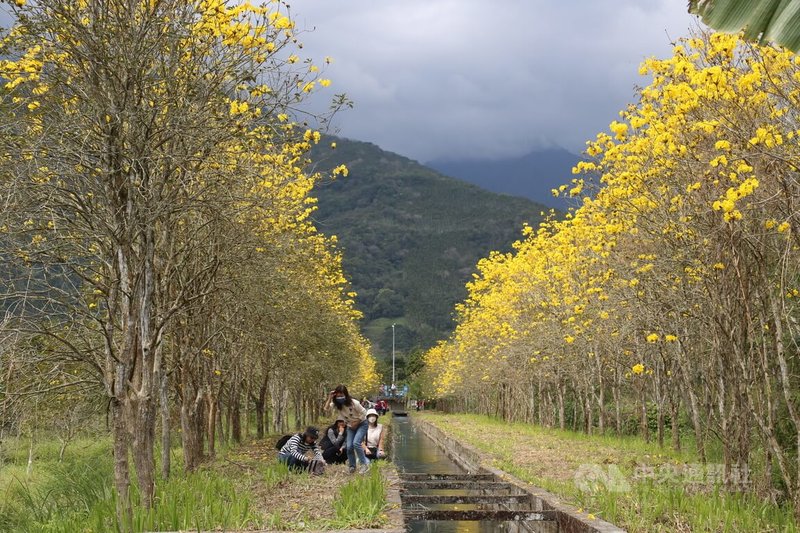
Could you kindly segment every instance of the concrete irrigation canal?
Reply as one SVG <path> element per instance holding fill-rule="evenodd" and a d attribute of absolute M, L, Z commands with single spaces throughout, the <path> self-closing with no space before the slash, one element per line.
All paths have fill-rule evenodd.
<path fill-rule="evenodd" d="M 395 416 L 392 423 L 393 445 L 393 460 L 399 472 L 401 505 L 406 531 L 415 532 L 485 532 L 608 533 L 624 531 L 606 521 L 584 519 L 570 507 L 559 503 L 556 496 L 539 489 L 535 489 L 503 472 L 483 465 L 477 452 L 447 436 L 429 423 L 406 416 Z"/>

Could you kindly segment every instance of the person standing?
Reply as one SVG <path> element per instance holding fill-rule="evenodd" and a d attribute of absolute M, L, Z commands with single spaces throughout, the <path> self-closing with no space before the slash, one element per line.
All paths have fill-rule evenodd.
<path fill-rule="evenodd" d="M 385 458 L 384 444 L 385 430 L 384 424 L 378 424 L 378 412 L 374 409 L 369 409 L 366 414 L 368 423 L 368 429 L 366 437 L 362 444 L 365 455 L 372 460 Z"/>
<path fill-rule="evenodd" d="M 359 473 L 366 473 L 369 469 L 369 462 L 361 445 L 367 435 L 368 424 L 366 417 L 366 411 L 357 400 L 351 397 L 345 385 L 340 385 L 330 392 L 325 408 L 334 411 L 336 415 L 344 420 L 347 426 L 345 445 L 349 464 L 349 471 L 352 473 L 356 471 L 356 455 L 359 463 Z"/>

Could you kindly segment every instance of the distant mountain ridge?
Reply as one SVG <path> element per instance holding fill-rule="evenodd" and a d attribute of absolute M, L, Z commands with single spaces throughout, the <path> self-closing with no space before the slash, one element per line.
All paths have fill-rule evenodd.
<path fill-rule="evenodd" d="M 537 225 L 547 207 L 524 198 L 496 194 L 459 180 L 444 176 L 417 162 L 368 143 L 327 137 L 310 153 L 315 169 L 324 172 L 344 163 L 349 168 L 349 176 L 322 183 L 315 191 L 319 210 L 313 215 L 318 228 L 327 235 L 337 235 L 343 255 L 344 270 L 357 293 L 356 306 L 365 313 L 363 329 L 379 352 L 387 356 L 391 351 L 391 324 L 396 323 L 396 348 L 403 353 L 414 347 L 429 347 L 453 330 L 452 311 L 455 303 L 466 297 L 465 283 L 470 280 L 477 261 L 493 250 L 510 250 L 511 243 L 520 238 L 523 223 Z"/>
<path fill-rule="evenodd" d="M 568 183 L 574 177 L 570 170 L 583 158 L 562 148 L 550 148 L 533 151 L 518 157 L 492 160 L 488 159 L 469 160 L 465 159 L 438 159 L 425 164 L 445 175 L 457 178 L 479 186 L 490 191 L 524 197 L 551 207 L 562 209 L 567 209 L 566 199 L 552 197 L 551 190 Z"/>

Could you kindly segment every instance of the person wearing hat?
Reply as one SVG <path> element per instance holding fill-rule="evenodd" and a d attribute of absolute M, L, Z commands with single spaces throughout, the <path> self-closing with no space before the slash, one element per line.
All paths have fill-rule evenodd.
<path fill-rule="evenodd" d="M 319 436 L 319 432 L 316 427 L 310 426 L 301 434 L 299 433 L 292 436 L 280 450 L 278 456 L 279 461 L 287 465 L 291 470 L 308 470 L 315 474 L 321 474 L 324 469 L 325 461 L 321 451 L 316 442 Z"/>
<path fill-rule="evenodd" d="M 343 464 L 347 461 L 346 444 L 346 424 L 343 417 L 338 417 L 334 423 L 326 431 L 320 443 L 320 446 L 322 450 L 323 456 L 327 464 Z"/>
<path fill-rule="evenodd" d="M 362 448 L 366 456 L 371 460 L 385 458 L 384 445 L 385 429 L 382 424 L 377 423 L 378 417 L 378 412 L 374 409 L 368 409 L 366 415 L 368 423 L 368 428 L 366 437 L 362 443 Z"/>

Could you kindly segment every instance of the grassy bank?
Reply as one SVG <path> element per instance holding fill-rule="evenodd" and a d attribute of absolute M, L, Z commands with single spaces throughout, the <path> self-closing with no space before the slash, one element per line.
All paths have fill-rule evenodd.
<path fill-rule="evenodd" d="M 345 466 L 331 466 L 323 477 L 292 473 L 275 461 L 274 437 L 222 451 L 217 458 L 189 475 L 182 471 L 180 449 L 173 449 L 173 474 L 169 480 L 157 480 L 156 508 L 147 511 L 135 504 L 133 524 L 136 531 L 212 530 L 241 530 L 270 528 L 290 530 L 377 527 L 386 524 L 386 485 L 378 467 L 366 476 L 350 476 Z M 56 441 L 42 441 L 34 445 L 32 469 L 27 472 L 28 442 L 5 441 L 0 451 L 0 531 L 57 533 L 120 531 L 115 515 L 116 503 L 113 488 L 113 469 L 109 439 L 81 439 L 71 444 L 61 462 L 58 457 L 59 447 Z M 132 491 L 134 503 L 139 499 L 135 486 Z"/>
<path fill-rule="evenodd" d="M 324 476 L 318 477 L 290 472 L 285 466 L 275 462 L 274 438 L 256 442 L 233 451 L 220 465 L 232 478 L 246 472 L 257 472 L 260 477 L 259 482 L 252 484 L 251 489 L 263 527 L 284 530 L 327 529 L 331 528 L 344 529 L 379 527 L 386 525 L 389 517 L 385 514 L 386 502 L 386 484 L 381 474 L 381 469 L 388 466 L 379 464 L 365 476 L 348 474 L 347 465 L 328 465 Z"/>
<path fill-rule="evenodd" d="M 715 468 L 701 466 L 690 446 L 680 454 L 634 437 L 588 436 L 580 433 L 509 423 L 479 415 L 446 415 L 422 412 L 422 417 L 456 438 L 480 450 L 492 465 L 559 496 L 585 513 L 611 522 L 632 532 L 745 532 L 797 532 L 798 527 L 790 509 L 776 506 L 745 494 L 731 494 L 720 490 L 714 482 L 719 476 Z"/>

